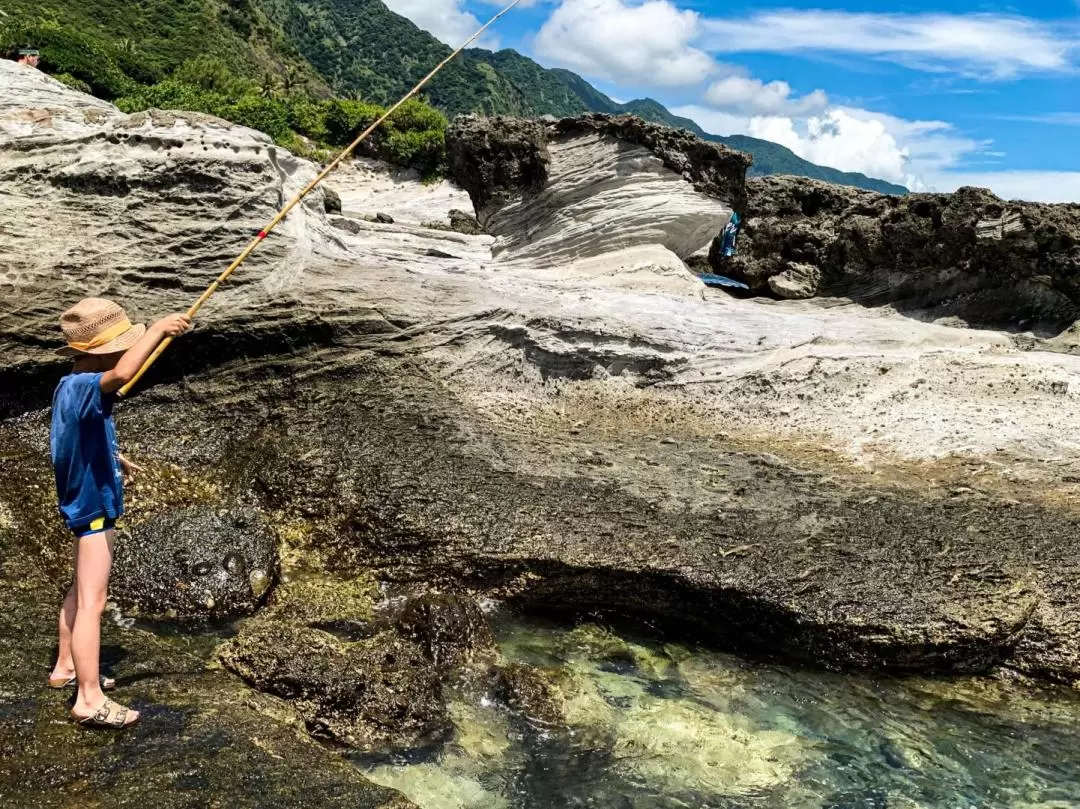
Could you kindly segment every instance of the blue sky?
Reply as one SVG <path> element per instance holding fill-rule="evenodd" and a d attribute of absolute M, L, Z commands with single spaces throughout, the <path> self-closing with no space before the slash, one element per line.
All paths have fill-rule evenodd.
<path fill-rule="evenodd" d="M 515 48 L 547 66 L 573 69 L 619 100 L 650 95 L 717 134 L 748 134 L 780 142 L 814 162 L 882 177 L 917 190 L 949 191 L 966 184 L 988 186 L 1004 197 L 1080 202 L 1080 160 L 1072 143 L 1080 131 L 1080 1 L 1038 0 L 1021 5 L 923 0 L 887 3 L 854 0 L 724 3 L 707 0 L 524 0 L 525 5 L 501 20 L 484 45 Z M 449 43 L 458 44 L 498 8 L 485 0 L 386 0 L 390 6 Z"/>

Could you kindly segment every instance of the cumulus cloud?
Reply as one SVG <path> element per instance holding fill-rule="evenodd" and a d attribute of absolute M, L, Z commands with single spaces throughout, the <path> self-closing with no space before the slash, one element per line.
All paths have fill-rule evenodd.
<path fill-rule="evenodd" d="M 461 0 L 383 0 L 392 11 L 405 17 L 443 42 L 452 47 L 458 47 L 479 29 L 482 23 L 477 17 L 463 9 Z M 478 44 L 488 47 L 496 47 L 498 41 L 486 34 L 484 41 Z"/>
<path fill-rule="evenodd" d="M 705 94 L 706 101 L 721 109 L 733 110 L 753 115 L 802 115 L 823 110 L 828 104 L 828 98 L 823 91 L 817 90 L 798 98 L 792 96 L 792 88 L 785 81 L 774 81 L 766 83 L 756 78 L 735 75 L 726 77 L 710 85 Z"/>
<path fill-rule="evenodd" d="M 1014 199 L 1045 202 L 1080 202 L 1080 172 L 1056 171 L 980 171 L 948 171 L 927 175 L 927 190 L 949 192 L 965 185 L 991 189 L 997 195 L 1008 200 Z"/>
<path fill-rule="evenodd" d="M 646 0 L 642 2 L 626 2 L 622 0 L 563 0 L 542 27 L 535 40 L 536 53 L 549 61 L 591 76 L 629 85 L 646 86 L 681 86 L 698 84 L 717 70 L 714 59 L 694 44 L 701 33 L 701 17 L 697 12 L 681 9 L 667 0 Z"/>
<path fill-rule="evenodd" d="M 703 28 L 711 34 L 708 47 L 718 53 L 757 52 L 781 53 L 816 52 L 863 54 L 929 70 L 954 69 L 979 77 L 1006 78 L 1020 73 L 1065 71 L 1071 66 L 1071 53 L 1077 46 L 1072 38 L 1044 23 L 1026 17 L 992 14 L 947 14 L 941 13 L 895 14 L 813 10 L 763 11 L 753 15 L 702 21 Z"/>
<path fill-rule="evenodd" d="M 913 121 L 851 107 L 830 107 L 817 114 L 801 117 L 774 115 L 740 115 L 701 106 L 687 106 L 673 110 L 676 114 L 692 118 L 707 131 L 721 135 L 744 134 L 781 144 L 811 162 L 845 171 L 858 172 L 904 185 L 913 190 L 926 190 L 929 186 L 929 177 L 938 178 L 969 156 L 982 150 L 987 144 L 958 135 L 949 123 L 938 121 Z"/>

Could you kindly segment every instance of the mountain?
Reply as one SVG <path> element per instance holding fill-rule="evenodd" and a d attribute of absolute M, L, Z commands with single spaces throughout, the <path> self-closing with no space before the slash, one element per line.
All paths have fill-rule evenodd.
<path fill-rule="evenodd" d="M 791 174 L 893 194 L 907 194 L 904 187 L 857 173 L 844 172 L 805 161 L 785 146 L 746 136 L 720 136 L 705 132 L 693 120 L 676 116 L 654 99 L 639 99 L 620 105 L 575 73 L 561 69 L 548 69 L 512 49 L 493 51 L 476 48 L 467 50 L 423 91 L 431 103 L 451 116 L 468 113 L 569 117 L 587 112 L 630 113 L 654 122 L 689 130 L 701 137 L 746 151 L 755 159 L 750 175 Z M 339 94 L 357 93 L 377 103 L 388 104 L 407 91 L 435 64 L 453 50 L 408 20 L 390 11 L 380 0 L 256 0 L 270 19 L 281 25 L 287 37 Z"/>
<path fill-rule="evenodd" d="M 450 48 L 405 18 L 389 10 L 380 0 L 254 0 L 267 17 L 279 26 L 289 40 L 339 95 L 355 95 L 381 105 L 391 104 L 407 92 L 437 64 L 452 52 Z M 529 115 L 533 109 L 521 90 L 487 60 L 467 52 L 446 67 L 423 91 L 430 102 L 451 116 L 468 112 L 491 114 Z"/>
<path fill-rule="evenodd" d="M 268 98 L 281 91 L 318 99 L 336 95 L 387 105 L 403 95 L 452 50 L 379 0 L 137 0 L 2 0 L 4 14 L 0 18 L 0 47 L 32 43 L 43 50 L 43 68 L 105 98 L 114 99 L 171 76 L 195 76 L 219 89 L 224 82 L 205 78 L 223 69 L 262 85 Z M 422 92 L 427 101 L 450 116 L 466 113 L 567 117 L 589 112 L 634 114 L 750 153 L 755 161 L 749 174 L 792 174 L 894 194 L 907 193 L 903 186 L 810 163 L 779 144 L 745 136 L 720 136 L 705 132 L 694 121 L 674 115 L 659 102 L 646 98 L 619 104 L 578 75 L 563 69 L 548 69 L 514 50 L 469 49 L 446 67 Z"/>
<path fill-rule="evenodd" d="M 111 100 L 130 91 L 133 86 L 150 84 L 164 79 L 190 60 L 217 56 L 239 76 L 260 80 L 267 74 L 280 75 L 320 96 L 330 94 L 325 82 L 277 26 L 271 22 L 253 0 L 80 0 L 0 0 L 0 52 L 12 46 L 31 45 L 43 51 L 42 68 L 53 74 L 75 76 L 97 95 Z"/>

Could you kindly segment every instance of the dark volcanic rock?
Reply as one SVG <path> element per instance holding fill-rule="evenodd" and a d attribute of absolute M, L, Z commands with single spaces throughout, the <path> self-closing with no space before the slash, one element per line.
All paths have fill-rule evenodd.
<path fill-rule="evenodd" d="M 359 642 L 345 642 L 321 630 L 274 621 L 260 621 L 246 628 L 219 652 L 224 664 L 259 690 L 290 700 L 301 714 L 309 731 L 363 751 L 389 752 L 429 746 L 446 738 L 453 728 L 442 697 L 442 669 L 433 666 L 421 647 L 393 632 L 384 632 Z"/>
<path fill-rule="evenodd" d="M 342 202 L 338 193 L 331 188 L 325 185 L 322 187 L 323 193 L 324 205 L 324 209 L 327 214 L 334 214 L 341 215 L 342 211 Z"/>
<path fill-rule="evenodd" d="M 498 695 L 511 708 L 522 713 L 531 720 L 547 724 L 558 724 L 566 721 L 561 706 L 561 697 L 552 682 L 558 675 L 557 671 L 546 671 L 521 663 L 511 663 L 502 667 L 496 674 L 495 688 Z"/>
<path fill-rule="evenodd" d="M 479 235 L 484 232 L 477 218 L 472 214 L 456 209 L 451 209 L 448 214 L 451 230 L 467 235 Z"/>
<path fill-rule="evenodd" d="M 433 663 L 439 667 L 456 668 L 479 656 L 494 651 L 494 640 L 487 620 L 479 606 L 474 600 L 455 595 L 431 593 L 408 599 L 393 621 L 393 626 L 399 634 L 419 644 Z"/>
<path fill-rule="evenodd" d="M 300 615 L 307 609 L 307 623 L 296 620 L 297 610 L 287 601 L 251 622 L 219 653 L 224 665 L 260 690 L 291 700 L 311 732 L 364 751 L 384 753 L 427 747 L 444 739 L 452 729 L 443 694 L 443 683 L 448 672 L 476 663 L 481 670 L 494 660 L 494 642 L 485 617 L 476 602 L 458 595 L 428 593 L 407 598 L 396 608 L 379 613 L 371 621 L 344 616 L 337 605 L 322 615 L 310 611 L 311 605 L 301 605 Z"/>
<path fill-rule="evenodd" d="M 770 280 L 791 275 L 793 265 L 804 269 L 796 273 L 803 278 L 820 273 L 816 295 L 848 298 L 869 305 L 890 304 L 935 316 L 954 315 L 976 325 L 1063 328 L 1080 314 L 1080 205 L 1054 205 L 1003 201 L 984 189 L 964 188 L 952 194 L 915 194 L 899 197 L 793 177 L 764 177 L 747 180 L 749 200 L 738 256 L 725 261 L 713 255 L 714 267 L 763 291 L 770 287 L 783 298 L 794 287 L 810 291 L 815 285 Z"/>
<path fill-rule="evenodd" d="M 122 533 L 116 547 L 116 559 L 109 593 L 123 606 L 148 615 L 182 619 L 230 617 L 253 612 L 266 596 L 277 574 L 278 559 L 275 539 L 256 511 L 249 509 L 217 509 L 207 506 L 193 506 L 155 517 Z"/>
<path fill-rule="evenodd" d="M 489 208 L 498 208 L 507 201 L 522 195 L 542 191 L 547 181 L 547 164 L 549 159 L 546 148 L 547 138 L 545 127 L 538 121 L 497 116 L 493 117 L 459 116 L 449 128 L 446 138 L 449 176 L 469 193 L 480 220 Z"/>

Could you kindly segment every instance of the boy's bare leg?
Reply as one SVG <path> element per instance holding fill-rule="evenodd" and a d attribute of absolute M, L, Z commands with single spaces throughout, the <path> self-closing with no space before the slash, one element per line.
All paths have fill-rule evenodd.
<path fill-rule="evenodd" d="M 59 615 L 58 646 L 59 650 L 56 663 L 49 680 L 69 679 L 75 675 L 75 668 L 72 654 L 71 641 L 77 608 L 77 577 L 67 592 Z"/>
<path fill-rule="evenodd" d="M 78 681 L 79 691 L 73 710 L 80 717 L 92 716 L 101 708 L 106 699 L 101 687 L 99 672 L 101 617 L 104 610 L 113 556 L 114 530 L 109 530 L 79 538 L 76 556 L 76 576 L 77 606 L 72 634 L 71 649 Z M 137 711 L 130 711 L 131 721 L 138 717 Z"/>

